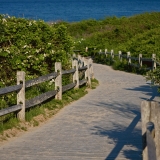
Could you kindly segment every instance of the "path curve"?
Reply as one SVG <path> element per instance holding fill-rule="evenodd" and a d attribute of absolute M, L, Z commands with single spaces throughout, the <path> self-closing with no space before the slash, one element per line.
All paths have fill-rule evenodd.
<path fill-rule="evenodd" d="M 62 109 L 61 111 L 46 124 L 33 131 L 25 133 L 25 134 L 4 145 L 0 146 L 0 159 L 3 160 L 116 160 L 128 159 L 131 160 L 141 160 L 141 148 L 142 150 L 141 138 L 140 104 L 143 99 L 157 99 L 155 89 L 150 87 L 143 76 L 119 71 L 112 70 L 109 66 L 98 64 L 94 64 L 95 77 L 99 80 L 100 84 L 95 90 L 91 90 L 86 96 Z"/>

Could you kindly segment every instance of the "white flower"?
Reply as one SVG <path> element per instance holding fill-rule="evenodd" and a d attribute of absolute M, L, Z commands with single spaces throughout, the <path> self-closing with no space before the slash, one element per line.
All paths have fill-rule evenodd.
<path fill-rule="evenodd" d="M 36 49 L 36 52 L 39 53 L 39 51 L 40 50 Z"/>
<path fill-rule="evenodd" d="M 10 53 L 10 51 L 8 50 L 5 51 L 8 53 Z"/>
<path fill-rule="evenodd" d="M 3 23 L 7 22 L 8 21 L 4 18 L 2 19 Z"/>
<path fill-rule="evenodd" d="M 31 58 L 33 56 L 31 55 L 30 55 L 26 58 Z"/>
<path fill-rule="evenodd" d="M 7 18 L 9 18 L 11 17 L 7 14 L 6 13 Z"/>
<path fill-rule="evenodd" d="M 55 81 L 53 78 L 49 83 L 49 85 L 52 85 Z"/>
<path fill-rule="evenodd" d="M 26 48 L 27 46 L 28 45 L 24 45 L 23 48 Z"/>
<path fill-rule="evenodd" d="M 33 23 L 29 22 L 29 26 L 33 25 L 31 24 Z"/>

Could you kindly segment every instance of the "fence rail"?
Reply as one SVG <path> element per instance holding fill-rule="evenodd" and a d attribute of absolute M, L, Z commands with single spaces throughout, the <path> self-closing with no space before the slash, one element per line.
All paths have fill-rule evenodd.
<path fill-rule="evenodd" d="M 7 87 L 0 89 L 0 95 L 2 95 L 16 91 L 20 90 L 22 88 L 22 84 L 18 84 L 20 85 L 16 85 Z"/>
<path fill-rule="evenodd" d="M 0 110 L 0 116 L 1 116 L 11 113 L 21 110 L 22 106 L 21 104 L 17 105 L 16 105 L 3 109 Z"/>
<path fill-rule="evenodd" d="M 75 87 L 76 85 L 76 83 L 72 83 L 67 85 L 66 85 L 62 87 L 62 93 Z"/>
<path fill-rule="evenodd" d="M 91 87 L 91 83 L 90 78 L 94 78 L 93 69 L 93 62 L 91 58 L 87 59 L 79 55 L 78 57 L 72 60 L 72 69 L 68 70 L 63 70 L 62 72 L 61 63 L 56 61 L 55 66 L 55 71 L 56 72 L 41 76 L 37 78 L 26 81 L 25 80 L 25 72 L 21 71 L 17 72 L 17 85 L 10 86 L 3 88 L 0 89 L 0 95 L 2 95 L 17 91 L 17 105 L 14 105 L 0 110 L 0 116 L 3 116 L 10 113 L 17 112 L 17 116 L 19 120 L 24 121 L 25 119 L 25 110 L 36 105 L 40 104 L 53 97 L 60 100 L 62 99 L 62 93 L 69 90 L 73 88 L 78 88 L 82 85 L 87 83 Z M 53 90 L 46 92 L 31 99 L 27 100 L 25 98 L 25 88 L 31 87 L 37 84 L 48 81 L 54 79 L 55 79 L 55 90 Z M 73 83 L 62 86 L 62 76 L 67 74 L 72 74 L 73 76 Z M 85 77 L 85 79 L 79 80 L 79 72 L 82 72 L 80 71 L 84 71 Z"/>
<path fill-rule="evenodd" d="M 76 69 L 72 69 L 70 70 L 62 71 L 62 75 L 64 75 L 68 74 L 75 73 Z"/>
<path fill-rule="evenodd" d="M 119 54 L 115 54 L 113 50 L 110 51 L 112 52 L 108 52 L 106 48 L 104 52 L 103 53 L 101 49 L 98 53 L 99 54 L 104 54 L 106 57 L 106 59 L 112 59 L 110 60 L 115 61 L 114 58 L 116 56 L 118 56 L 120 61 L 122 62 L 123 59 L 126 59 L 128 61 L 128 65 L 138 68 L 141 68 L 142 70 L 143 65 L 144 65 L 148 66 L 144 69 L 147 70 L 152 70 L 156 69 L 156 66 L 160 65 L 157 61 L 156 63 L 156 54 L 152 54 L 152 57 L 150 58 L 144 58 L 143 59 L 142 54 L 138 54 L 140 55 L 137 57 L 131 57 L 131 56 L 130 52 L 126 52 L 128 53 L 124 55 L 120 50 L 118 53 Z M 139 65 L 136 64 L 135 66 L 135 63 L 132 63 L 132 60 L 137 61 L 138 61 L 138 63 Z M 107 56 L 110 55 L 109 57 Z"/>
<path fill-rule="evenodd" d="M 86 83 L 88 82 L 86 81 L 88 80 L 84 79 L 79 81 L 79 85 L 81 86 Z"/>
<path fill-rule="evenodd" d="M 26 101 L 25 106 L 25 108 L 29 108 L 42 103 L 43 102 L 56 95 L 57 94 L 57 90 L 52 90 L 54 91 L 49 91 L 40 95 L 35 97 L 31 99 Z"/>
<path fill-rule="evenodd" d="M 53 79 L 57 77 L 58 75 L 59 74 L 55 72 L 53 73 L 52 73 L 45 75 L 39 77 L 31 80 L 26 81 L 25 86 L 27 88 L 40 83 Z"/>

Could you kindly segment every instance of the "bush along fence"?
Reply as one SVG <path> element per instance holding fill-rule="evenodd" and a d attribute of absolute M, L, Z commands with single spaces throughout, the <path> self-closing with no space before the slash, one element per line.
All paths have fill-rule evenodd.
<path fill-rule="evenodd" d="M 18 91 L 17 92 L 17 104 L 0 110 L 0 116 L 3 116 L 7 114 L 15 112 L 17 113 L 17 117 L 20 121 L 24 121 L 25 119 L 25 110 L 36 105 L 40 104 L 45 101 L 53 97 L 55 97 L 55 99 L 61 100 L 62 98 L 62 93 L 73 88 L 78 88 L 83 85 L 86 84 L 91 87 L 91 78 L 93 78 L 93 70 L 92 59 L 87 59 L 83 57 L 79 56 L 76 59 L 75 55 L 72 61 L 72 69 L 68 70 L 62 70 L 61 63 L 62 62 L 56 62 L 55 65 L 55 72 L 45 75 L 39 77 L 31 80 L 25 81 L 25 72 L 21 71 L 17 71 L 17 85 L 10 86 L 3 88 L 0 89 L 0 95 L 3 95 L 9 93 Z M 37 96 L 29 100 L 25 100 L 25 89 L 41 83 L 46 81 L 53 80 L 54 78 L 55 86 L 55 90 L 49 91 L 47 92 Z M 63 86 L 62 85 L 62 76 L 68 74 L 72 74 L 73 76 L 73 83 Z M 85 78 L 80 80 L 79 76 L 82 71 L 85 72 Z"/>
<path fill-rule="evenodd" d="M 131 53 L 129 52 L 126 53 L 128 54 L 122 54 L 122 52 L 120 51 L 116 54 L 115 55 L 114 50 L 111 50 L 111 52 L 108 52 L 106 48 L 104 52 L 103 53 L 101 49 L 98 53 L 100 56 L 100 54 L 104 54 L 106 57 L 106 59 L 113 61 L 115 61 L 115 57 L 119 57 L 118 58 L 121 63 L 123 60 L 123 59 L 127 60 L 128 65 L 136 68 L 139 68 L 147 70 L 152 70 L 156 69 L 156 66 L 160 65 L 157 61 L 156 63 L 156 54 L 152 54 L 152 57 L 150 58 L 143 58 L 143 55 L 141 54 L 140 53 L 138 57 L 131 57 Z"/>
<path fill-rule="evenodd" d="M 160 158 L 160 115 L 160 105 L 158 102 L 148 101 L 142 101 L 141 106 L 141 110 L 142 128 L 143 152 L 143 159 L 146 160 L 159 160 Z"/>

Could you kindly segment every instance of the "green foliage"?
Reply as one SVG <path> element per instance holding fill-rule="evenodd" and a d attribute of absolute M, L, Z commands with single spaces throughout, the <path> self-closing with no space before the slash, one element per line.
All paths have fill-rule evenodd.
<path fill-rule="evenodd" d="M 118 61 L 115 61 L 113 65 L 112 64 L 113 69 L 118 70 L 122 70 L 129 71 L 129 68 L 128 63 L 125 59 L 123 62 L 121 62 L 117 60 Z"/>
<path fill-rule="evenodd" d="M 28 120 L 30 122 L 32 120 L 34 119 L 32 118 L 38 115 L 43 114 L 45 113 L 44 108 L 45 107 L 40 106 L 36 106 L 36 107 L 29 109 L 26 113 L 26 117 L 25 117 L 27 122 Z"/>
<path fill-rule="evenodd" d="M 145 74 L 146 80 L 151 80 L 153 84 L 158 85 L 160 85 L 160 67 L 157 67 L 156 70 L 148 71 L 146 75 Z M 160 93 L 160 90 L 159 91 Z"/>
<path fill-rule="evenodd" d="M 142 33 L 138 34 L 129 40 L 125 43 L 118 46 L 118 50 L 122 50 L 126 52 L 129 51 L 132 53 L 132 56 L 138 56 L 140 52 L 142 55 L 143 53 L 143 57 L 146 57 L 151 58 L 153 53 L 154 53 L 158 56 L 160 56 L 160 45 L 159 47 L 160 41 L 160 28 L 158 25 L 158 27 L 147 31 L 144 33 Z"/>
<path fill-rule="evenodd" d="M 136 55 L 140 53 L 143 53 L 145 57 L 146 56 L 151 57 L 149 56 L 153 53 L 159 54 L 159 40 L 160 12 L 154 12 L 150 13 L 146 13 L 129 17 L 123 17 L 119 18 L 115 17 L 106 17 L 105 19 L 94 21 L 96 20 L 87 20 L 76 23 L 67 24 L 67 27 L 69 32 L 72 36 L 74 39 L 75 48 L 77 49 L 84 50 L 84 49 L 87 45 L 89 48 L 93 47 L 97 49 L 97 50 L 106 48 L 109 50 L 114 49 L 115 52 L 118 52 L 120 49 L 122 52 L 126 52 L 130 51 L 132 55 Z"/>
<path fill-rule="evenodd" d="M 6 16 L 0 16 L 0 56 L 1 60 L 0 65 L 0 77 L 2 77 L 0 85 L 1 86 L 12 84 L 15 80 L 16 71 L 18 70 L 25 71 L 27 75 L 43 75 L 50 72 L 54 70 L 54 62 L 62 62 L 63 68 L 67 68 L 70 65 L 69 58 L 72 53 L 73 43 L 72 39 L 67 32 L 67 29 L 65 25 L 51 26 L 45 23 L 44 21 L 40 20 L 39 21 L 23 19 L 24 18 L 18 18 Z"/>

